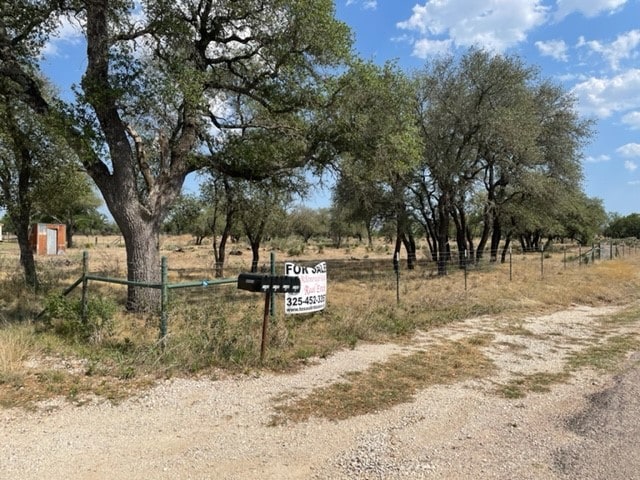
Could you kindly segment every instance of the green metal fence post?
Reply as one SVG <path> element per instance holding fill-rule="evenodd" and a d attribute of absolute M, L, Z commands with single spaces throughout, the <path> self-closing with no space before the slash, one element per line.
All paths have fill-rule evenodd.
<path fill-rule="evenodd" d="M 167 331 L 167 319 L 168 315 L 167 311 L 168 307 L 168 287 L 167 258 L 163 256 L 161 260 L 161 308 L 160 331 L 160 342 L 163 349 L 165 346 Z"/>
<path fill-rule="evenodd" d="M 81 321 L 86 324 L 88 320 L 88 252 L 83 250 L 82 265 L 82 286 L 81 309 Z"/>
<path fill-rule="evenodd" d="M 262 330 L 261 340 L 260 355 L 260 363 L 263 364 L 266 349 L 267 337 L 268 322 L 270 307 L 270 301 L 273 291 L 271 292 L 265 292 L 265 301 L 263 321 Z"/>

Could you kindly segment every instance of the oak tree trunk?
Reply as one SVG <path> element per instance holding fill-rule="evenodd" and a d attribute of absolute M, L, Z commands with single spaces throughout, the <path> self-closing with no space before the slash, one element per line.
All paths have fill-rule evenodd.
<path fill-rule="evenodd" d="M 135 233 L 123 233 L 127 258 L 127 280 L 131 282 L 137 282 L 146 284 L 153 283 L 159 284 L 161 279 L 161 273 L 159 243 L 159 229 L 154 227 L 153 222 L 146 222 L 136 219 Z M 127 298 L 126 309 L 138 312 L 156 310 L 160 304 L 160 289 L 141 286 L 131 285 L 127 291 Z"/>
<path fill-rule="evenodd" d="M 259 259 L 260 255 L 259 253 L 260 247 L 260 241 L 251 241 L 250 244 L 252 253 L 251 272 L 258 272 Z"/>
<path fill-rule="evenodd" d="M 25 281 L 27 285 L 37 290 L 39 284 L 35 260 L 33 250 L 29 242 L 29 217 L 21 215 L 11 215 L 11 219 L 14 225 L 15 230 L 20 253 L 20 263 L 23 269 Z"/>

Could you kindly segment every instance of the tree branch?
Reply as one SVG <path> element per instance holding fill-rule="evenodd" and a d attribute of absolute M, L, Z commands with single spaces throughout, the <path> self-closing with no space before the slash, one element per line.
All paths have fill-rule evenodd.
<path fill-rule="evenodd" d="M 130 124 L 126 126 L 127 131 L 134 141 L 136 152 L 136 159 L 140 170 L 143 176 L 148 191 L 150 191 L 154 184 L 154 179 L 147 158 L 146 152 L 142 138 Z"/>

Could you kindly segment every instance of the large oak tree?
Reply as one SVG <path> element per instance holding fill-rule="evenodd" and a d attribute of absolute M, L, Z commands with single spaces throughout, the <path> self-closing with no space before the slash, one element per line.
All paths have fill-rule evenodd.
<path fill-rule="evenodd" d="M 304 120 L 312 118 L 329 69 L 338 67 L 350 54 L 350 34 L 347 27 L 335 19 L 332 0 L 187 0 L 180 2 L 149 0 L 138 4 L 117 0 L 90 0 L 74 2 L 20 1 L 11 9 L 2 9 L 0 22 L 0 77 L 11 84 L 12 92 L 40 112 L 56 112 L 60 126 L 98 187 L 125 240 L 129 281 L 154 282 L 159 280 L 159 232 L 170 207 L 180 193 L 186 175 L 205 164 L 229 175 L 250 176 L 259 165 L 227 165 L 217 151 L 237 129 L 262 127 L 251 114 L 256 105 L 271 113 L 268 128 L 274 128 L 273 116 L 280 115 L 300 129 L 296 135 L 305 141 Z M 86 68 L 72 113 L 45 99 L 33 64 L 39 47 L 62 15 L 73 15 L 81 21 L 86 42 Z M 133 310 L 147 309 L 157 303 L 157 292 L 130 286 L 127 306 Z M 298 160 L 301 164 L 312 156 L 303 154 Z"/>

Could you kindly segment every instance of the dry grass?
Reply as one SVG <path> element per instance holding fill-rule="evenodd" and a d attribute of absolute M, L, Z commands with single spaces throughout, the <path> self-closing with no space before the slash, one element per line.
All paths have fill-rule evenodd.
<path fill-rule="evenodd" d="M 373 413 L 411 400 L 416 392 L 433 385 L 446 384 L 487 376 L 493 371 L 493 364 L 482 352 L 480 348 L 488 339 L 482 335 L 455 342 L 444 342 L 434 347 L 405 356 L 397 355 L 382 363 L 377 363 L 363 372 L 353 372 L 345 375 L 345 380 L 316 390 L 306 397 L 288 401 L 275 407 L 277 413 L 272 420 L 272 424 L 279 424 L 288 421 L 298 422 L 306 420 L 313 416 L 333 420 L 339 420 L 358 415 Z"/>
<path fill-rule="evenodd" d="M 13 326 L 6 326 L 0 330 L 0 384 L 13 376 L 17 375 L 23 371 L 23 363 L 33 352 L 33 337 L 25 329 Z"/>
<path fill-rule="evenodd" d="M 632 306 L 612 316 L 601 317 L 593 326 L 595 334 L 592 338 L 579 341 L 582 347 L 568 355 L 563 371 L 557 372 L 538 372 L 526 375 L 519 375 L 508 383 L 496 386 L 495 392 L 499 395 L 508 398 L 522 398 L 530 392 L 544 392 L 549 391 L 552 385 L 568 381 L 574 372 L 586 368 L 608 372 L 616 371 L 623 364 L 629 353 L 640 349 L 640 337 L 634 332 L 619 334 L 617 328 L 637 325 L 640 320 L 640 307 Z"/>
<path fill-rule="evenodd" d="M 563 309 L 573 305 L 626 304 L 638 299 L 640 294 L 639 255 L 581 266 L 575 262 L 564 266 L 562 253 L 545 259 L 544 276 L 540 273 L 540 255 L 514 255 L 510 282 L 508 264 L 487 264 L 469 269 L 465 291 L 463 272 L 453 267 L 445 278 L 434 275 L 434 265 L 421 258 L 417 270 L 407 271 L 402 264 L 399 287 L 400 302 L 396 302 L 396 277 L 392 269 L 391 249 L 383 243 L 372 249 L 354 244 L 338 249 L 289 243 L 267 245 L 262 252 L 261 266 L 269 263 L 269 248 L 275 247 L 278 271 L 282 272 L 282 261 L 294 261 L 309 264 L 324 260 L 332 261 L 328 274 L 328 306 L 325 311 L 309 315 L 283 316 L 280 296 L 276 316 L 270 321 L 267 356 L 264 363 L 258 362 L 263 301 L 261 295 L 238 291 L 234 285 L 170 291 L 169 335 L 166 350 L 158 347 L 158 315 L 133 316 L 120 311 L 115 317 L 113 331 L 93 344 L 82 344 L 41 329 L 32 320 L 44 303 L 42 296 L 19 290 L 19 270 L 15 245 L 0 245 L 3 289 L 0 295 L 0 314 L 27 338 L 22 355 L 12 354 L 12 375 L 36 375 L 24 369 L 24 358 L 48 355 L 59 359 L 84 360 L 83 367 L 70 375 L 91 377 L 90 382 L 78 384 L 77 378 L 59 382 L 42 367 L 41 381 L 29 380 L 22 392 L 32 389 L 40 394 L 77 396 L 79 392 L 100 392 L 99 385 L 112 385 L 125 392 L 154 378 L 174 375 L 211 374 L 221 368 L 233 372 L 264 368 L 283 370 L 295 368 L 313 358 L 326 356 L 341 348 L 350 348 L 360 342 L 405 341 L 418 329 L 425 330 L 478 315 L 497 315 L 513 320 L 512 328 L 517 328 L 517 317 Z M 162 254 L 167 256 L 171 283 L 212 278 L 213 258 L 210 245 L 195 246 L 189 237 L 168 237 L 161 241 Z M 116 237 L 94 239 L 77 237 L 76 242 L 90 252 L 90 272 L 112 277 L 125 277 L 125 249 Z M 38 258 L 39 268 L 49 290 L 59 292 L 80 275 L 82 248 L 69 250 L 64 257 Z M 250 253 L 245 246 L 232 245 L 241 254 L 229 256 L 225 273 L 229 278 L 249 269 Z M 125 297 L 125 287 L 91 283 L 90 296 L 106 297 L 122 307 Z M 12 387 L 6 382 L 0 382 L 0 399 L 7 397 Z M 14 404 L 28 401 L 28 395 L 23 398 L 12 396 Z M 0 349 L 16 348 L 0 345 Z"/>
<path fill-rule="evenodd" d="M 561 372 L 539 372 L 527 375 L 522 375 L 504 385 L 501 385 L 496 388 L 496 393 L 501 396 L 512 399 L 521 398 L 525 397 L 530 392 L 541 393 L 550 391 L 552 385 L 559 383 L 565 382 L 571 377 L 570 373 L 565 371 Z"/>

